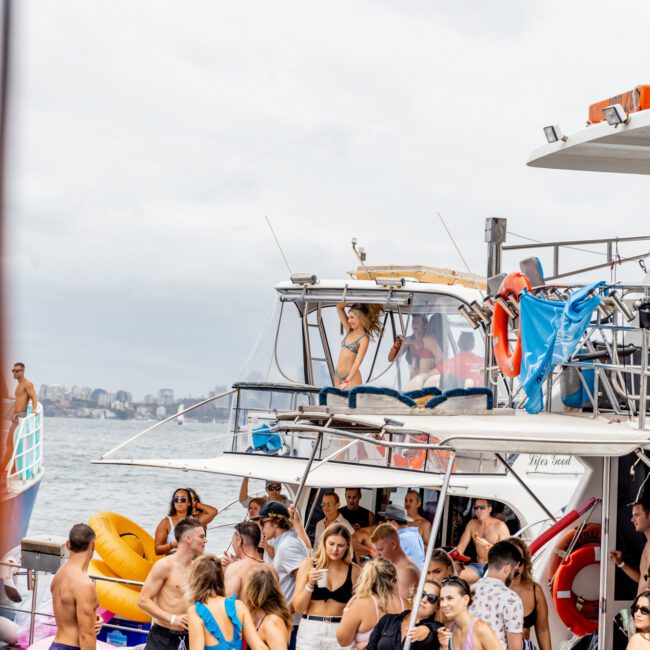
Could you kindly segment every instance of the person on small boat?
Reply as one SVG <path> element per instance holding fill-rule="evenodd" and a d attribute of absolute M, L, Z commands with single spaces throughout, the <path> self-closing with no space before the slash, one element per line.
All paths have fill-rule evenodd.
<path fill-rule="evenodd" d="M 548 605 L 542 587 L 532 579 L 533 570 L 530 552 L 526 543 L 520 537 L 511 537 L 507 539 L 518 548 L 523 558 L 523 564 L 514 574 L 510 587 L 522 600 L 525 614 L 523 620 L 523 632 L 524 650 L 534 647 L 530 640 L 530 631 L 534 626 L 539 650 L 552 650 L 552 645 L 548 617 Z"/>
<path fill-rule="evenodd" d="M 407 556 L 402 549 L 399 536 L 395 527 L 388 523 L 383 523 L 376 527 L 371 536 L 371 540 L 375 555 L 386 559 L 394 564 L 396 568 L 398 576 L 398 591 L 401 597 L 408 600 L 412 595 L 414 589 L 418 582 L 420 573 L 419 569 Z"/>
<path fill-rule="evenodd" d="M 446 578 L 457 574 L 453 561 L 447 552 L 443 548 L 438 548 L 433 550 L 427 573 L 427 579 L 432 580 L 436 580 L 440 582 Z"/>
<path fill-rule="evenodd" d="M 481 620 L 470 614 L 469 608 L 472 603 L 472 596 L 469 584 L 457 576 L 452 576 L 443 580 L 440 592 L 440 609 L 447 626 L 438 629 L 441 650 L 502 650 L 502 646 L 494 631 L 485 621 Z"/>
<path fill-rule="evenodd" d="M 187 583 L 193 560 L 204 552 L 207 539 L 205 530 L 201 522 L 197 518 L 187 517 L 179 522 L 173 530 L 177 543 L 176 552 L 154 563 L 140 592 L 137 603 L 138 607 L 153 619 L 144 650 L 170 650 L 170 648 L 179 648 L 182 644 L 187 645 L 188 609 L 190 603 L 186 599 L 183 589 Z"/>
<path fill-rule="evenodd" d="M 426 518 L 422 516 L 420 510 L 422 506 L 422 499 L 418 490 L 410 489 L 406 492 L 404 504 L 407 514 L 413 520 L 409 525 L 417 528 L 423 541 L 425 547 L 428 545 L 431 528 L 431 523 Z"/>
<path fill-rule="evenodd" d="M 625 650 L 646 650 L 650 645 L 650 591 L 645 591 L 637 595 L 630 608 L 634 621 L 636 633 L 631 636 Z"/>
<path fill-rule="evenodd" d="M 371 336 L 379 334 L 381 330 L 380 315 L 382 310 L 380 306 L 372 304 L 364 305 L 352 305 L 347 313 L 345 309 L 346 303 L 338 303 L 336 307 L 339 318 L 345 332 L 346 332 L 341 344 L 341 351 L 336 365 L 334 386 L 344 390 L 363 384 L 360 372 L 360 368 L 366 354 Z"/>
<path fill-rule="evenodd" d="M 168 516 L 159 522 L 154 535 L 156 555 L 167 555 L 177 549 L 177 543 L 174 534 L 174 528 L 179 522 L 187 517 L 194 516 L 190 514 L 199 507 L 200 511 L 195 518 L 204 525 L 212 521 L 218 512 L 216 508 L 194 501 L 192 497 L 192 490 L 188 488 L 179 488 L 172 494 Z"/>
<path fill-rule="evenodd" d="M 366 650 L 401 650 L 408 635 L 411 640 L 411 647 L 415 650 L 438 650 L 440 646 L 438 635 L 438 631 L 443 625 L 435 620 L 438 610 L 441 584 L 433 582 L 426 582 L 422 595 L 416 618 L 415 627 L 408 633 L 411 610 L 407 610 L 396 614 L 387 614 L 382 617 L 371 633 Z"/>
<path fill-rule="evenodd" d="M 314 556 L 303 561 L 297 574 L 295 591 L 291 602 L 295 612 L 302 615 L 300 622 L 296 643 L 296 650 L 339 650 L 336 631 L 341 619 L 344 608 L 352 596 L 353 586 L 357 581 L 359 574 L 359 567 L 352 562 L 353 557 L 349 527 L 336 522 L 325 529 Z"/>
<path fill-rule="evenodd" d="M 343 525 L 347 527 L 352 535 L 354 528 L 341 513 L 339 509 L 340 500 L 336 491 L 329 491 L 324 494 L 321 501 L 321 507 L 325 517 L 317 522 L 315 530 L 314 541 L 314 547 L 316 548 L 325 529 L 329 526 L 335 523 Z"/>
<path fill-rule="evenodd" d="M 88 577 L 88 567 L 94 552 L 95 533 L 87 524 L 76 524 L 70 531 L 66 545 L 70 554 L 68 561 L 57 570 L 51 584 L 52 603 L 57 632 L 50 647 L 54 650 L 77 650 L 82 647 L 86 650 L 93 650 L 96 646 L 97 620 L 96 610 L 99 605 L 94 582 Z"/>
<path fill-rule="evenodd" d="M 187 600 L 194 603 L 188 610 L 189 650 L 242 650 L 243 638 L 252 650 L 267 650 L 267 646 L 260 637 L 250 612 L 244 603 L 233 596 L 226 598 L 224 591 L 224 577 L 221 561 L 215 555 L 203 555 L 195 559 L 192 565 L 187 584 Z"/>
<path fill-rule="evenodd" d="M 610 552 L 610 557 L 623 572 L 631 579 L 638 583 L 637 595 L 650 589 L 650 499 L 644 495 L 639 500 L 633 504 L 631 520 L 636 532 L 644 535 L 645 539 L 645 544 L 642 553 L 638 569 L 624 561 L 623 553 L 619 550 L 614 550 Z"/>
<path fill-rule="evenodd" d="M 477 556 L 476 561 L 469 564 L 460 574 L 463 579 L 472 584 L 482 577 L 486 568 L 489 549 L 496 543 L 510 537 L 510 531 L 505 523 L 492 515 L 493 505 L 488 499 L 474 499 L 473 508 L 475 517 L 469 521 L 457 546 L 457 550 L 460 554 L 464 553 L 471 540 L 474 542 Z"/>
<path fill-rule="evenodd" d="M 373 558 L 362 566 L 358 582 L 354 588 L 354 594 L 352 598 L 344 609 L 342 619 L 337 631 L 337 639 L 340 645 L 346 647 L 354 643 L 356 650 L 363 650 L 367 645 L 372 631 L 384 614 L 399 614 L 405 609 L 406 601 L 400 597 L 397 588 L 397 571 L 394 565 L 386 559 L 380 558 Z"/>
<path fill-rule="evenodd" d="M 287 650 L 293 628 L 292 617 L 276 577 L 270 572 L 257 568 L 250 573 L 243 595 L 243 600 L 251 613 L 256 628 L 261 638 L 270 650 Z"/>
<path fill-rule="evenodd" d="M 229 596 L 244 593 L 246 582 L 252 571 L 259 569 L 265 570 L 277 576 L 277 572 L 272 565 L 265 563 L 258 550 L 261 538 L 261 532 L 257 523 L 253 521 L 246 521 L 235 524 L 232 540 L 233 555 L 225 554 L 223 560 L 225 580 L 225 595 Z"/>

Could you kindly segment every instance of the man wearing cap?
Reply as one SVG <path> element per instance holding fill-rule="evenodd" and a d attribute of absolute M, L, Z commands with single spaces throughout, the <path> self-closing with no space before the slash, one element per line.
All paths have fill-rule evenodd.
<path fill-rule="evenodd" d="M 326 517 L 317 522 L 315 530 L 314 545 L 315 550 L 318 546 L 319 540 L 325 529 L 329 526 L 335 523 L 341 524 L 347 527 L 351 535 L 355 532 L 353 527 L 348 520 L 346 520 L 339 510 L 340 500 L 335 491 L 329 491 L 324 494 L 321 501 L 321 507 Z"/>
<path fill-rule="evenodd" d="M 414 520 L 409 517 L 404 507 L 394 504 L 389 504 L 384 511 L 380 512 L 379 515 L 384 517 L 387 523 L 391 524 L 397 529 L 402 549 L 407 556 L 418 568 L 421 572 L 424 564 L 425 553 L 423 540 L 417 528 L 407 525 Z"/>
<path fill-rule="evenodd" d="M 261 509 L 257 519 L 260 524 L 263 534 L 267 540 L 272 540 L 274 551 L 274 555 L 272 563 L 277 572 L 281 589 L 286 601 L 290 603 L 294 593 L 296 573 L 302 562 L 308 555 L 306 547 L 299 539 L 293 528 L 290 512 L 285 505 L 276 501 L 268 501 Z M 288 650 L 294 650 L 297 631 L 297 627 L 300 621 L 300 615 L 293 614 L 293 621 L 294 626 Z"/>

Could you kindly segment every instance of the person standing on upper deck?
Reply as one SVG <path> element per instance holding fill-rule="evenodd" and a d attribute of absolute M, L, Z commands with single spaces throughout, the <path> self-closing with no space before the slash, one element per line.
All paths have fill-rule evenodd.
<path fill-rule="evenodd" d="M 346 506 L 339 508 L 338 512 L 352 525 L 355 531 L 374 525 L 375 517 L 374 513 L 360 505 L 362 493 L 360 488 L 346 488 L 345 493 Z"/>
<path fill-rule="evenodd" d="M 345 312 L 346 303 L 338 303 L 336 307 L 339 318 L 345 332 L 346 332 L 341 344 L 341 351 L 336 365 L 334 385 L 339 388 L 345 390 L 363 383 L 360 372 L 360 368 L 366 354 L 371 336 L 380 334 L 381 326 L 379 317 L 382 311 L 381 306 L 373 304 L 363 305 L 352 305 L 347 313 Z"/>
<path fill-rule="evenodd" d="M 629 578 L 638 583 L 637 595 L 649 589 L 650 589 L 650 499 L 645 496 L 633 504 L 631 520 L 636 532 L 644 534 L 646 541 L 640 558 L 639 569 L 634 568 L 624 561 L 623 554 L 620 550 L 614 550 L 610 552 L 610 557 L 616 564 Z"/>

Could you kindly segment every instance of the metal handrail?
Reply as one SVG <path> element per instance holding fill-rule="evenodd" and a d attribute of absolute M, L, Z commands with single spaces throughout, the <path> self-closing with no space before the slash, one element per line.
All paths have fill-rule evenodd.
<path fill-rule="evenodd" d="M 14 432 L 13 449 L 11 457 L 6 466 L 2 471 L 6 471 L 8 480 L 18 477 L 21 480 L 28 480 L 25 478 L 29 472 L 37 473 L 42 463 L 43 457 L 43 438 L 42 434 L 43 424 L 43 409 L 41 404 L 38 404 L 36 412 L 31 413 L 22 418 L 19 418 L 19 423 Z M 12 472 L 11 469 L 18 460 L 26 458 L 33 453 L 34 458 L 25 466 L 18 468 Z M 33 438 L 32 446 L 26 449 L 19 450 L 21 446 L 21 442 L 26 443 L 30 437 Z M 33 429 L 29 431 L 26 430 L 30 424 L 33 425 Z"/>

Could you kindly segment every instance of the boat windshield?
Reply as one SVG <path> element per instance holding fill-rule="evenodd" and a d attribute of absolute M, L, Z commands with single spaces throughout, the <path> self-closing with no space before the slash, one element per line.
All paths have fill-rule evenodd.
<path fill-rule="evenodd" d="M 380 334 L 373 337 L 361 366 L 362 383 L 402 390 L 410 390 L 434 385 L 442 389 L 483 385 L 483 365 L 484 341 L 480 330 L 473 330 L 457 309 L 466 302 L 456 296 L 444 293 L 400 291 L 398 301 L 390 292 L 376 291 L 377 304 L 382 305 Z M 299 296 L 282 294 L 273 314 L 240 376 L 240 381 L 305 384 L 321 387 L 332 385 L 344 331 L 337 314 L 335 296 L 314 296 L 304 293 Z M 366 290 L 362 296 L 348 290 L 346 302 L 372 303 L 372 295 Z M 396 341 L 402 341 L 399 350 L 394 345 Z"/>

